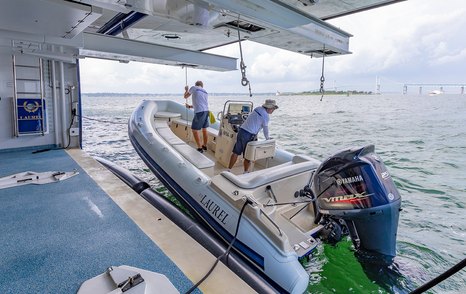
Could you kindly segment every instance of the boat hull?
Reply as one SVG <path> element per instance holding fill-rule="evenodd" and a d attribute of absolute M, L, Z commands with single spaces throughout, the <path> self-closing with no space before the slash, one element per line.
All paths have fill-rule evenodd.
<path fill-rule="evenodd" d="M 303 293 L 308 286 L 309 276 L 298 260 L 296 252 L 291 248 L 287 250 L 280 250 L 271 239 L 253 223 L 249 219 L 248 215 L 256 213 L 248 208 L 240 221 L 239 212 L 244 201 L 233 205 L 222 197 L 211 185 L 211 178 L 181 155 L 170 145 L 157 135 L 152 126 L 153 114 L 158 111 L 183 113 L 178 104 L 170 101 L 159 102 L 151 101 L 143 101 L 133 114 L 129 123 L 129 136 L 134 147 L 144 162 L 172 194 L 181 201 L 184 205 L 196 218 L 201 221 L 228 243 L 233 240 L 236 226 L 240 222 L 237 238 L 234 244 L 233 248 L 247 259 L 254 268 L 264 274 L 284 291 L 292 293 Z"/>

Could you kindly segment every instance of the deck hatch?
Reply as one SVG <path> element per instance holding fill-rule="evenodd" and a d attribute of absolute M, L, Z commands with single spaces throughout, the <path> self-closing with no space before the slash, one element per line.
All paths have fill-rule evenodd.
<path fill-rule="evenodd" d="M 234 20 L 236 21 L 232 21 L 215 26 L 215 28 L 224 27 L 228 27 L 235 30 L 239 28 L 240 30 L 251 33 L 258 32 L 266 29 L 262 27 L 245 21 L 240 21 Z"/>

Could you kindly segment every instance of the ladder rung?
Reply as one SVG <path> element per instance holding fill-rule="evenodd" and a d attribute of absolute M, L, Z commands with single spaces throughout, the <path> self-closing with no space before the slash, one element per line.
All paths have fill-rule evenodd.
<path fill-rule="evenodd" d="M 17 92 L 17 94 L 41 94 L 41 92 Z"/>
<path fill-rule="evenodd" d="M 28 64 L 17 64 L 16 61 L 15 55 L 13 55 L 13 63 L 14 83 L 15 97 L 18 97 L 18 95 L 39 96 L 41 99 L 43 96 L 43 92 L 42 59 L 38 58 L 38 65 Z M 38 91 L 27 91 L 29 89 L 21 89 L 26 91 L 18 91 L 16 84 L 18 82 L 23 83 L 27 86 L 27 82 L 36 83 L 40 87 L 31 88 L 31 90 L 40 90 Z M 18 76 L 17 69 L 25 69 L 19 72 L 25 72 L 29 73 L 34 72 L 34 75 L 26 74 L 23 73 Z M 44 133 L 43 125 L 41 129 L 43 135 Z M 18 134 L 18 130 L 16 130 L 16 134 Z M 15 115 L 17 120 L 19 118 Z M 41 119 L 44 121 L 44 118 Z"/>
<path fill-rule="evenodd" d="M 20 81 L 35 81 L 40 82 L 40 79 L 36 79 L 22 78 L 18 78 L 15 80 Z"/>
<path fill-rule="evenodd" d="M 15 65 L 16 67 L 31 68 L 35 68 L 39 69 L 40 67 L 39 66 L 25 65 Z"/>

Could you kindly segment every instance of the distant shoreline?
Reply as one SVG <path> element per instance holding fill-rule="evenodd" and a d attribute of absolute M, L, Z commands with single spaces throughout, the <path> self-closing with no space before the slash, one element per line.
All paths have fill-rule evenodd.
<path fill-rule="evenodd" d="M 122 93 L 100 92 L 95 93 L 82 93 L 82 94 L 90 97 L 105 96 L 132 96 L 136 95 L 141 96 L 182 96 L 182 93 Z M 256 95 L 260 96 L 264 95 L 275 96 L 312 95 L 321 95 L 322 93 L 315 91 L 306 91 L 302 92 L 284 92 L 279 94 L 281 95 L 276 95 L 276 93 L 255 93 L 252 95 Z M 324 94 L 327 95 L 374 95 L 373 91 L 365 91 L 349 90 L 347 91 L 325 91 Z M 216 96 L 226 96 L 224 95 L 238 96 L 249 95 L 246 93 L 209 93 L 209 95 Z"/>
<path fill-rule="evenodd" d="M 349 95 L 347 94 L 354 95 L 372 95 L 376 94 L 371 91 L 361 91 L 353 90 L 341 91 L 327 90 L 323 92 L 326 95 Z M 288 94 L 291 95 L 322 95 L 322 93 L 318 91 L 306 91 L 304 92 L 294 93 Z M 279 96 L 283 95 L 289 95 L 286 93 L 283 93 Z"/>

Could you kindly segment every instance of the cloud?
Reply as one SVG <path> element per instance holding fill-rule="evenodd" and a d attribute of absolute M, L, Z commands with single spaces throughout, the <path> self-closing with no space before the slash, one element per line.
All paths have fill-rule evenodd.
<path fill-rule="evenodd" d="M 466 64 L 466 48 L 454 54 L 446 54 L 441 56 L 437 59 L 433 61 L 433 64 L 443 65 L 445 64 L 458 63 L 458 64 L 462 63 L 463 65 Z"/>
<path fill-rule="evenodd" d="M 410 0 L 332 20 L 332 24 L 354 35 L 350 40 L 350 50 L 354 54 L 325 58 L 325 88 L 337 86 L 349 89 L 374 90 L 376 75 L 381 79 L 385 89 L 401 90 L 401 85 L 408 82 L 465 83 L 466 41 L 463 30 L 466 26 L 466 6 L 462 0 L 452 0 L 441 2 Z M 242 43 L 243 56 L 246 66 L 246 76 L 250 81 L 253 92 L 295 92 L 319 89 L 320 82 L 322 59 L 314 59 L 295 53 L 247 41 Z M 83 92 L 181 93 L 186 82 L 185 70 L 181 68 L 133 62 L 128 64 L 92 59 L 81 60 L 81 74 Z M 197 80 L 203 80 L 209 92 L 232 92 L 247 93 L 249 89 L 241 86 L 241 71 L 217 72 L 192 69 L 188 69 L 188 84 L 192 85 Z M 240 58 L 238 43 L 207 51 L 210 53 Z"/>
<path fill-rule="evenodd" d="M 184 77 L 182 81 L 181 79 L 184 75 L 181 68 L 134 62 L 127 63 L 127 64 L 114 61 L 91 59 L 86 58 L 80 61 L 81 73 L 81 83 L 83 92 L 122 92 L 145 93 L 172 93 L 175 86 L 181 89 L 184 85 Z M 179 84 L 173 83 L 175 77 Z"/>
<path fill-rule="evenodd" d="M 329 61 L 328 73 L 339 77 L 352 75 L 362 76 L 388 75 L 390 79 L 402 82 L 408 78 L 416 78 L 420 81 L 437 79 L 441 82 L 451 79 L 459 79 L 455 76 L 461 71 L 465 77 L 464 70 L 459 68 L 459 62 L 466 62 L 464 51 L 466 41 L 461 36 L 466 25 L 466 8 L 462 1 L 450 1 L 444 2 L 440 5 L 433 5 L 430 1 L 412 0 L 334 20 L 333 24 L 343 29 L 348 28 L 354 36 L 350 41 L 350 50 L 354 52 L 351 56 L 342 56 Z M 437 76 L 438 66 L 451 67 L 452 76 Z M 427 71 L 431 77 L 426 77 Z"/>

